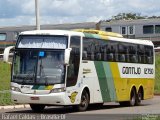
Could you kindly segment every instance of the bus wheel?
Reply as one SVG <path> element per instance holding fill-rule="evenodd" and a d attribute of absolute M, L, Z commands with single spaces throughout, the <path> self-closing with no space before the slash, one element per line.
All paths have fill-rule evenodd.
<path fill-rule="evenodd" d="M 78 111 L 84 111 L 88 108 L 89 102 L 89 94 L 85 89 L 82 93 L 81 98 L 81 103 L 77 106 L 76 106 Z"/>
<path fill-rule="evenodd" d="M 138 106 L 141 105 L 141 101 L 143 98 L 142 99 L 143 95 L 141 88 L 138 92 L 136 99 L 136 103 L 134 103 Z"/>
<path fill-rule="evenodd" d="M 128 103 L 129 106 L 134 106 L 136 102 L 136 92 L 133 88 L 130 95 L 130 101 Z"/>
<path fill-rule="evenodd" d="M 42 112 L 44 110 L 45 106 L 46 105 L 36 104 L 30 104 L 31 109 L 35 112 Z"/>

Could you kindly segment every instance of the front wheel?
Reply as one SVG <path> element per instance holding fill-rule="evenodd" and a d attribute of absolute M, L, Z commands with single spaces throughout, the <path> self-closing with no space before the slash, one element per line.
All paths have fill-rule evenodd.
<path fill-rule="evenodd" d="M 75 109 L 79 111 L 83 111 L 87 110 L 89 103 L 89 94 L 85 89 L 82 93 L 81 97 L 81 101 L 79 105 L 75 106 L 77 108 Z"/>
<path fill-rule="evenodd" d="M 36 104 L 30 104 L 31 109 L 35 112 L 42 112 L 44 110 L 45 106 L 46 105 Z"/>

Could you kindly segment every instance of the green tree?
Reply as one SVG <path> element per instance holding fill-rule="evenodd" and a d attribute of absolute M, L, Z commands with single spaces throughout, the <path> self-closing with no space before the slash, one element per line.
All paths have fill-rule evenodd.
<path fill-rule="evenodd" d="M 146 17 L 145 16 L 141 16 L 141 14 L 139 13 L 120 13 L 115 16 L 112 16 L 112 20 L 121 20 L 126 19 L 124 20 L 135 19 L 145 19 Z"/>

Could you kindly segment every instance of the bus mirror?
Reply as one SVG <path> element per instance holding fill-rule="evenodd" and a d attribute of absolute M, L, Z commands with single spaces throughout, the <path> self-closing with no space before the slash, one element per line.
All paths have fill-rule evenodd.
<path fill-rule="evenodd" d="M 70 54 L 70 53 L 72 49 L 73 48 L 67 48 L 66 50 L 65 48 L 65 53 L 64 64 L 67 65 L 69 64 Z"/>
<path fill-rule="evenodd" d="M 12 54 L 14 53 L 10 53 L 10 51 L 14 49 L 14 46 L 10 46 L 6 48 L 5 48 L 3 56 L 3 61 L 11 64 L 11 62 L 9 62 L 9 57 L 14 55 Z"/>

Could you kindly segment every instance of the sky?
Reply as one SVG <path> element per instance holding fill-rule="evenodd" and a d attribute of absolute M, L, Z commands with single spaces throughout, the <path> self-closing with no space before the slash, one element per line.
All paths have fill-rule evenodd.
<path fill-rule="evenodd" d="M 144 16 L 160 16 L 160 0 L 39 0 L 40 12 L 40 24 L 56 24 L 69 23 L 90 22 L 97 22 L 100 20 L 105 20 L 109 19 L 113 16 L 117 15 L 119 13 L 128 13 L 130 12 L 135 13 L 139 13 Z M 30 25 L 34 25 L 36 24 L 35 15 L 35 0 L 0 0 L 0 26 L 13 26 Z"/>

